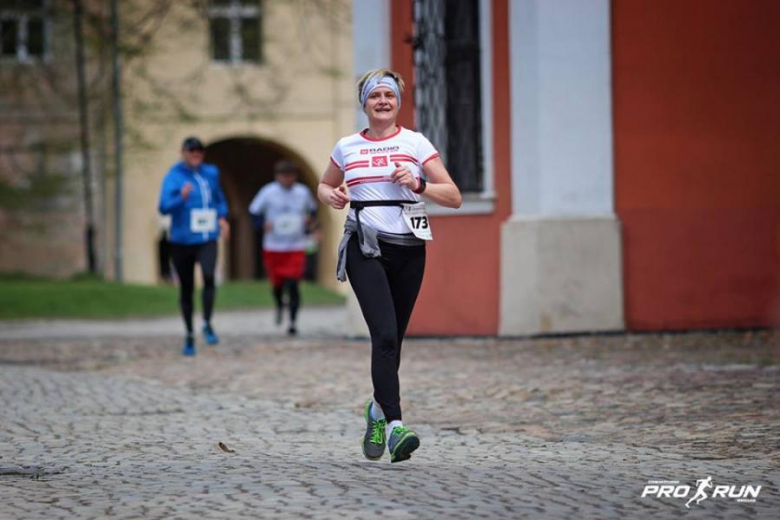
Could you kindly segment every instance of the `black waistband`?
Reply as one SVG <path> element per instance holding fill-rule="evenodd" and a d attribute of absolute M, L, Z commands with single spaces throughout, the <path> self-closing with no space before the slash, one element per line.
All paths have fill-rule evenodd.
<path fill-rule="evenodd" d="M 366 207 L 396 206 L 400 206 L 404 204 L 414 204 L 418 201 L 410 200 L 374 200 L 370 201 L 350 201 L 350 208 L 355 209 L 362 209 Z"/>
<path fill-rule="evenodd" d="M 361 244 L 364 242 L 364 239 L 360 215 L 361 210 L 367 207 L 396 206 L 401 206 L 404 204 L 413 204 L 417 201 L 409 200 L 374 200 L 370 201 L 350 201 L 350 207 L 355 210 L 355 216 L 357 224 L 357 230 L 358 238 Z"/>

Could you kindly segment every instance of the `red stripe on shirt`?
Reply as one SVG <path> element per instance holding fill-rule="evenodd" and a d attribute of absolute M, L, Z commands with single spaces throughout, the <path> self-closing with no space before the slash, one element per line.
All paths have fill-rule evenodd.
<path fill-rule="evenodd" d="M 350 163 L 345 166 L 344 171 L 353 170 L 351 169 L 360 168 L 366 168 L 370 165 L 368 161 L 355 161 L 357 162 Z"/>
<path fill-rule="evenodd" d="M 424 165 L 428 162 L 434 159 L 439 157 L 441 155 L 437 152 L 435 153 L 423 161 L 422 164 Z"/>
<path fill-rule="evenodd" d="M 414 163 L 418 163 L 417 159 L 409 155 L 401 154 L 393 154 L 395 155 L 390 155 L 390 160 L 393 161 L 410 161 Z"/>
<path fill-rule="evenodd" d="M 363 177 L 350 180 L 346 183 L 348 187 L 355 185 L 367 183 L 388 182 L 392 182 L 391 177 L 387 176 L 373 176 L 371 177 Z"/>

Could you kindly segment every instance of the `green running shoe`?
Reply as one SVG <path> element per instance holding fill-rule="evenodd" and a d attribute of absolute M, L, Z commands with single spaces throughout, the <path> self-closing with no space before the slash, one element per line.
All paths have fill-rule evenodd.
<path fill-rule="evenodd" d="M 404 426 L 396 426 L 391 432 L 388 441 L 388 448 L 391 458 L 391 463 L 400 462 L 410 458 L 412 452 L 418 448 L 420 444 L 420 440 L 415 432 Z"/>
<path fill-rule="evenodd" d="M 366 458 L 373 461 L 380 459 L 384 453 L 386 442 L 386 422 L 385 418 L 376 420 L 371 417 L 371 411 L 372 401 L 368 401 L 365 407 L 365 417 L 367 425 L 365 434 L 362 445 L 363 453 Z"/>

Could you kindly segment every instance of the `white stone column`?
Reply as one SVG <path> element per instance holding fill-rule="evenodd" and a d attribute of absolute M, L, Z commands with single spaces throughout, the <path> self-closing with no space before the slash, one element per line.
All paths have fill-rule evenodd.
<path fill-rule="evenodd" d="M 623 310 L 620 225 L 614 212 L 611 100 L 610 16 L 608 0 L 512 0 L 510 4 L 510 41 L 512 145 L 512 217 L 502 226 L 500 335 L 516 335 L 623 329 Z"/>
<path fill-rule="evenodd" d="M 368 70 L 384 67 L 391 68 L 391 13 L 389 0 L 355 0 L 353 4 L 353 34 L 354 78 L 356 83 L 359 76 Z M 347 294 L 348 328 L 347 335 L 365 337 L 369 336 L 368 328 L 365 323 L 356 297 L 350 287 Z M 368 121 L 357 101 L 357 94 L 355 89 L 355 105 L 356 109 L 355 124 L 355 131 L 359 131 L 368 126 Z"/>
<path fill-rule="evenodd" d="M 389 0 L 358 0 L 353 2 L 353 48 L 355 81 L 366 71 L 377 68 L 391 68 L 391 13 Z M 368 126 L 367 118 L 358 105 L 356 92 L 355 91 L 356 123 L 356 131 L 360 131 Z"/>

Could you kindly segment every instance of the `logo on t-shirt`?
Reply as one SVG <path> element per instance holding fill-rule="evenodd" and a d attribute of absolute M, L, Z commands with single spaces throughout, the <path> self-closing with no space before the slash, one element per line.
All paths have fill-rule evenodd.
<path fill-rule="evenodd" d="M 395 152 L 399 151 L 400 147 L 396 145 L 394 146 L 389 146 L 370 148 L 366 148 L 360 149 L 360 154 L 362 155 L 382 153 Z"/>
<path fill-rule="evenodd" d="M 372 157 L 372 167 L 387 167 L 388 165 L 388 158 L 385 154 L 385 156 L 376 156 Z"/>

